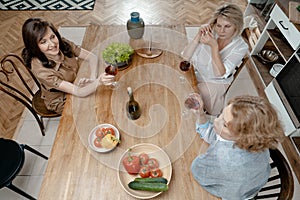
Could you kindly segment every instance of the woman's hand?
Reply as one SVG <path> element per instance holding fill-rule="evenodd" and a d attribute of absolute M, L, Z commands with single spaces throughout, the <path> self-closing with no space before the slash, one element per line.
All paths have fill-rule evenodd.
<path fill-rule="evenodd" d="M 194 109 L 191 110 L 197 115 L 197 122 L 201 124 L 205 124 L 203 123 L 207 122 L 206 113 L 205 115 L 204 109 L 204 105 L 201 95 L 197 93 L 193 93 L 192 96 L 195 99 L 199 102 L 199 109 L 196 110 Z"/>
<path fill-rule="evenodd" d="M 204 44 L 208 45 L 212 47 L 216 45 L 218 45 L 217 41 L 212 33 L 212 30 L 210 25 L 206 25 L 208 26 L 201 27 L 199 30 L 198 34 L 200 37 L 200 42 Z"/>
<path fill-rule="evenodd" d="M 115 79 L 115 76 L 104 73 L 100 74 L 100 75 L 98 79 L 99 79 L 99 84 L 102 85 L 102 84 L 105 85 L 112 85 Z"/>
<path fill-rule="evenodd" d="M 207 35 L 209 32 L 213 32 L 211 30 L 211 26 L 209 25 L 204 25 L 206 26 L 201 26 L 199 29 L 198 35 L 199 34 L 201 36 Z"/>

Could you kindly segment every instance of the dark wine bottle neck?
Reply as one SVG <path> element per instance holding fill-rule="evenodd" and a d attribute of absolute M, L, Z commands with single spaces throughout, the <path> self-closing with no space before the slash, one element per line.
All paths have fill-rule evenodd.
<path fill-rule="evenodd" d="M 135 101 L 134 96 L 132 95 L 128 96 L 130 97 L 130 101 Z"/>

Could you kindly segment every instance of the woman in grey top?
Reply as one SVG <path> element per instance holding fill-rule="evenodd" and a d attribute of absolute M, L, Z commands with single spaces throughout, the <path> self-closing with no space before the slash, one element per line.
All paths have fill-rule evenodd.
<path fill-rule="evenodd" d="M 278 143 L 281 142 L 284 136 L 284 132 L 279 120 L 276 112 L 269 102 L 261 97 L 253 96 L 242 96 L 236 97 L 230 100 L 219 117 L 215 119 L 213 123 L 207 121 L 203 108 L 203 103 L 199 94 L 194 94 L 194 97 L 199 101 L 201 106 L 199 110 L 194 110 L 198 115 L 198 119 L 196 123 L 196 130 L 200 137 L 210 144 L 209 148 L 205 153 L 198 156 L 192 163 L 191 170 L 194 177 L 201 186 L 209 192 L 223 199 L 232 200 L 242 200 L 254 197 L 267 181 L 270 173 L 269 156 L 268 148 L 276 148 Z"/>

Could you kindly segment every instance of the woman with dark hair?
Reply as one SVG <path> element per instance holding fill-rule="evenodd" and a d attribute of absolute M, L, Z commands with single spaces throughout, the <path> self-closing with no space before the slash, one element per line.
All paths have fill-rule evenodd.
<path fill-rule="evenodd" d="M 212 123 L 207 120 L 203 108 L 203 102 L 200 94 L 194 94 L 193 98 L 197 99 L 200 104 L 200 110 L 193 110 L 198 116 L 196 124 L 196 130 L 200 137 L 210 145 L 206 152 L 196 157 L 192 163 L 191 168 L 192 173 L 196 181 L 205 189 L 216 196 L 220 197 L 224 200 L 244 200 L 253 198 L 266 183 L 270 174 L 271 168 L 269 162 L 270 160 L 269 149 L 274 149 L 284 139 L 284 132 L 275 110 L 267 100 L 257 96 L 237 96 L 230 100 L 221 113 Z"/>
<path fill-rule="evenodd" d="M 232 81 L 235 68 L 241 64 L 243 58 L 246 54 L 248 50 L 248 46 L 241 36 L 241 33 L 243 29 L 243 13 L 237 5 L 233 4 L 226 4 L 219 7 L 214 13 L 209 23 L 201 26 L 198 32 L 194 38 L 185 48 L 182 53 L 182 57 L 192 63 L 195 70 L 198 83 L 199 92 L 203 99 L 205 109 L 208 114 L 215 115 L 219 114 L 224 105 L 225 93 Z"/>
<path fill-rule="evenodd" d="M 102 84 L 109 85 L 113 83 L 114 76 L 103 73 L 98 77 L 98 60 L 97 56 L 67 40 L 62 38 L 56 28 L 50 23 L 38 18 L 31 18 L 26 20 L 22 28 L 22 36 L 25 47 L 22 52 L 22 56 L 27 67 L 30 68 L 41 84 L 42 88 L 42 97 L 47 108 L 58 113 L 62 113 L 63 108 L 65 101 L 65 97 L 66 93 L 80 97 L 84 97 L 89 95 L 96 91 L 97 87 Z M 90 71 L 90 78 L 81 78 L 78 85 L 73 84 L 79 68 L 77 58 L 88 60 Z"/>

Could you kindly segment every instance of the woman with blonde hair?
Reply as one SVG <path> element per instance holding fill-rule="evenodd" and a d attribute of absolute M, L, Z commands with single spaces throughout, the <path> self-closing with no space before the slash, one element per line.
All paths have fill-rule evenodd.
<path fill-rule="evenodd" d="M 194 94 L 194 96 L 200 103 L 201 107 L 198 111 L 194 110 L 198 115 L 198 119 L 196 123 L 196 130 L 200 137 L 210 145 L 206 152 L 196 157 L 192 163 L 191 170 L 196 181 L 205 189 L 214 195 L 223 199 L 236 200 L 241 200 L 253 198 L 266 183 L 268 179 L 271 169 L 269 163 L 270 156 L 268 148 L 273 149 L 284 139 L 284 132 L 275 110 L 267 100 L 257 96 L 239 96 L 230 100 L 218 118 L 215 119 L 213 123 L 207 121 L 206 116 L 203 110 L 203 102 L 199 94 Z"/>
<path fill-rule="evenodd" d="M 226 91 L 233 79 L 233 73 L 235 72 L 235 68 L 240 65 L 248 50 L 248 46 L 241 36 L 241 33 L 243 29 L 243 13 L 237 5 L 233 4 L 227 4 L 221 6 L 215 11 L 209 24 L 201 26 L 198 32 L 194 38 L 185 48 L 182 53 L 182 57 L 186 60 L 190 61 L 193 64 L 198 82 L 199 91 L 203 99 L 206 112 L 212 115 L 218 115 L 221 111 L 224 105 L 224 96 Z"/>

